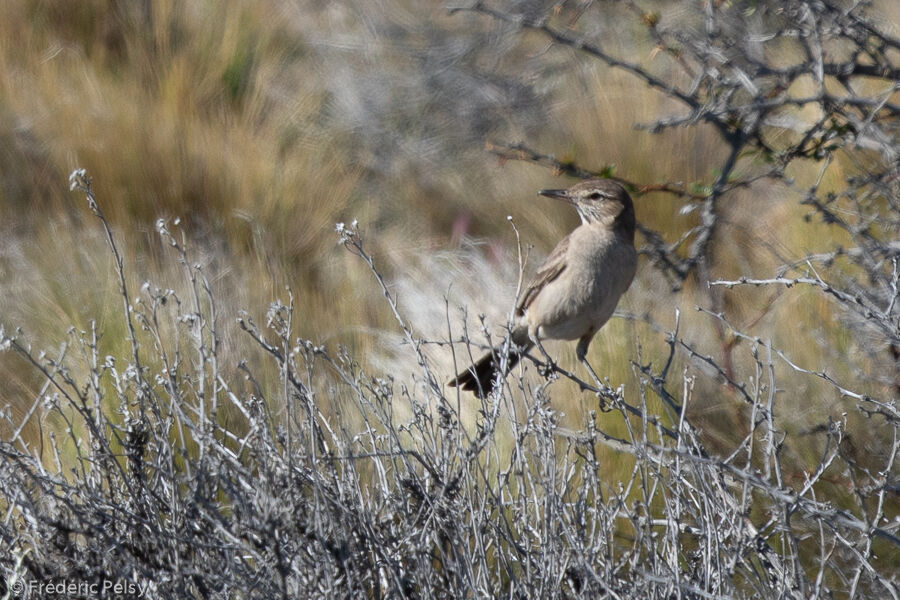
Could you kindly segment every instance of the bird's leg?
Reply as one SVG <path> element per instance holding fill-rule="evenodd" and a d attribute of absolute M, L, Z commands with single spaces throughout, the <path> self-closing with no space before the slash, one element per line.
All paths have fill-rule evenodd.
<path fill-rule="evenodd" d="M 576 347 L 576 357 L 586 368 L 598 386 L 601 385 L 599 378 L 586 358 L 587 351 L 594 334 L 594 330 L 591 330 L 581 337 Z"/>
<path fill-rule="evenodd" d="M 556 367 L 556 365 L 543 346 L 538 336 L 529 334 L 531 339 L 542 355 L 546 362 L 546 364 L 538 366 L 538 370 L 541 376 L 549 379 L 554 372 Z"/>
<path fill-rule="evenodd" d="M 606 390 L 607 386 L 602 382 L 586 358 L 588 347 L 597 330 L 592 329 L 580 338 L 576 348 L 576 355 L 578 359 L 585 367 L 591 376 L 596 386 L 601 390 Z M 607 412 L 612 409 L 608 404 L 605 398 L 600 396 L 600 408 L 602 412 Z"/>
<path fill-rule="evenodd" d="M 576 357 L 581 362 L 586 362 L 585 358 L 586 356 L 589 345 L 596 331 L 592 329 L 580 338 L 576 347 Z"/>

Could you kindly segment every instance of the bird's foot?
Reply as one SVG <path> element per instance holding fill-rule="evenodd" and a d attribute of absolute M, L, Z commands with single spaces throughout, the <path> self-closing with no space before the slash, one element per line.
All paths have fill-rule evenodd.
<path fill-rule="evenodd" d="M 557 379 L 559 370 L 556 363 L 548 357 L 545 357 L 546 362 L 538 363 L 538 373 L 547 380 Z"/>
<path fill-rule="evenodd" d="M 598 395 L 598 406 L 599 410 L 603 413 L 607 413 L 611 412 L 614 408 L 610 401 L 602 395 Z"/>
<path fill-rule="evenodd" d="M 608 412 L 612 411 L 614 407 L 612 404 L 609 392 L 609 386 L 602 381 L 588 361 L 583 356 L 580 360 L 590 375 L 598 390 L 597 396 L 599 401 L 599 407 L 602 412 Z"/>
<path fill-rule="evenodd" d="M 539 339 L 534 338 L 535 345 L 543 356 L 545 363 L 538 363 L 538 371 L 541 376 L 549 380 L 557 377 L 559 369 L 557 365 L 544 348 Z"/>

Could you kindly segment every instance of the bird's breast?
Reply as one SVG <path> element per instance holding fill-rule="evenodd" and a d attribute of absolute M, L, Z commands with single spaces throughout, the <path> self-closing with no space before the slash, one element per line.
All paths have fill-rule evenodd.
<path fill-rule="evenodd" d="M 627 290 L 636 272 L 637 254 L 632 243 L 606 228 L 594 225 L 583 225 L 572 232 L 565 259 L 566 267 L 557 279 L 550 283 L 539 293 L 525 315 L 530 329 L 543 338 L 558 339 L 577 339 L 589 331 L 596 331 L 610 318 L 622 294 Z"/>

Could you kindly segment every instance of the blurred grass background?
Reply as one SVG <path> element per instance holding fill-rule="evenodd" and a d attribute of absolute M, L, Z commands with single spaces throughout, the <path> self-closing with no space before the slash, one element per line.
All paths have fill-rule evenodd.
<path fill-rule="evenodd" d="M 489 303 L 498 293 L 510 301 L 515 279 L 515 236 L 505 217 L 512 214 L 525 243 L 534 245 L 531 268 L 578 222 L 575 213 L 534 194 L 538 189 L 571 184 L 534 165 L 498 161 L 482 150 L 486 140 L 526 140 L 533 146 L 593 169 L 615 164 L 615 174 L 642 183 L 669 181 L 711 183 L 723 148 L 715 133 L 700 126 L 654 134 L 633 127 L 669 113 L 672 103 L 635 80 L 529 34 L 511 35 L 506 26 L 470 15 L 447 15 L 442 2 L 262 2 L 249 3 L 20 0 L 0 4 L 0 318 L 7 328 L 19 326 L 37 346 L 53 349 L 71 326 L 85 331 L 96 318 L 105 353 L 122 355 L 125 339 L 113 266 L 97 224 L 80 197 L 67 191 L 67 175 L 78 166 L 87 170 L 125 256 L 133 293 L 146 280 L 163 287 L 183 285 L 183 274 L 154 231 L 156 218 L 181 219 L 194 256 L 212 280 L 219 303 L 226 355 L 234 365 L 252 345 L 232 324 L 239 308 L 258 316 L 290 286 L 297 306 L 296 334 L 333 347 L 343 343 L 359 359 L 403 379 L 417 369 L 400 348 L 384 344 L 397 331 L 379 290 L 362 264 L 337 246 L 334 223 L 358 219 L 368 247 L 397 291 L 416 331 L 430 339 L 446 339 L 446 321 L 433 319 L 449 289 L 451 306 L 468 305 L 471 331 L 480 311 L 498 326 L 509 307 Z M 822 294 L 796 289 L 722 291 L 725 312 L 733 324 L 775 344 L 798 364 L 843 379 L 878 366 L 851 341 Z M 834 245 L 836 232 L 802 217 L 807 213 L 786 190 L 760 184 L 730 195 L 715 246 L 714 277 L 772 276 L 777 265 Z M 638 277 L 619 308 L 672 328 L 676 307 L 682 312 L 681 333 L 701 351 L 720 359 L 732 352 L 738 380 L 754 376 L 748 348 L 717 332 L 712 319 L 693 310 L 710 304 L 708 292 L 693 281 L 675 293 L 658 271 L 642 259 Z M 598 372 L 636 397 L 637 345 L 644 364 L 665 360 L 665 336 L 643 322 L 613 320 L 593 342 L 590 358 Z M 816 378 L 797 376 L 778 364 L 782 406 L 796 432 L 810 431 L 848 411 L 850 404 Z M 745 405 L 726 387 L 701 377 L 690 401 L 691 410 L 716 450 L 728 452 L 746 432 Z M 591 33 L 640 64 L 662 63 L 638 18 L 613 6 Z M 636 199 L 638 220 L 674 241 L 697 217 L 669 195 L 647 194 Z M 37 394 L 39 379 L 8 354 L 0 362 L 0 401 L 23 415 Z M 553 404 L 576 427 L 592 405 L 565 381 L 553 384 Z M 854 410 L 847 416 L 859 459 L 881 451 Z M 818 461 L 819 443 L 801 435 L 793 448 L 801 465 Z M 552 344 L 564 367 L 576 369 L 572 344 Z M 429 350 L 448 377 L 453 371 L 448 349 Z M 813 181 L 818 165 L 807 164 L 790 175 Z M 455 252 L 481 264 L 475 279 Z M 879 394 L 877 384 L 860 382 L 856 391 Z M 700 368 L 679 358 L 675 371 Z"/>

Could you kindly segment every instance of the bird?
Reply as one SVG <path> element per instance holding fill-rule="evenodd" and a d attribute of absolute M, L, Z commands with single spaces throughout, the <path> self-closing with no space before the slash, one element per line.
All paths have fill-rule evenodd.
<path fill-rule="evenodd" d="M 633 202 L 624 186 L 617 181 L 603 178 L 590 178 L 565 189 L 543 189 L 538 194 L 572 204 L 582 223 L 558 243 L 538 270 L 517 304 L 510 333 L 511 345 L 506 361 L 499 360 L 504 346 L 496 347 L 450 381 L 447 385 L 474 392 L 482 400 L 491 392 L 500 372 L 500 363 L 505 362 L 504 378 L 519 361 L 522 355 L 537 344 L 546 357 L 540 340 L 577 340 L 576 353 L 578 360 L 584 362 L 589 345 L 595 334 L 611 317 L 621 297 L 629 287 L 637 271 L 637 254 L 634 244 L 636 224 Z"/>

